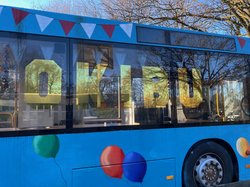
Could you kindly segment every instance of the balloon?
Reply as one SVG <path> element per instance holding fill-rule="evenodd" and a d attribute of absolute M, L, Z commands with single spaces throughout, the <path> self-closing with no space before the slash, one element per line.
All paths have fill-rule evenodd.
<path fill-rule="evenodd" d="M 33 147 L 35 152 L 39 155 L 46 158 L 55 158 L 59 150 L 59 140 L 57 136 L 55 135 L 44 135 L 42 136 L 38 135 L 40 136 L 35 136 L 33 140 Z"/>
<path fill-rule="evenodd" d="M 124 176 L 129 180 L 135 182 L 142 182 L 144 177 L 146 173 L 147 168 L 147 164 L 143 156 L 138 153 L 134 152 L 131 152 L 126 155 L 123 162 L 123 166 Z"/>
<path fill-rule="evenodd" d="M 103 151 L 100 158 L 101 165 L 103 170 L 108 176 L 116 178 L 122 178 L 123 171 L 122 167 L 122 163 L 125 156 L 125 155 L 122 150 L 122 149 L 117 146 L 107 146 Z"/>
<path fill-rule="evenodd" d="M 247 140 L 248 139 L 246 139 L 242 137 L 238 139 L 236 143 L 236 148 L 238 152 L 242 157 L 247 158 L 249 155 L 246 154 L 248 150 L 249 151 L 250 150 L 250 146 Z"/>

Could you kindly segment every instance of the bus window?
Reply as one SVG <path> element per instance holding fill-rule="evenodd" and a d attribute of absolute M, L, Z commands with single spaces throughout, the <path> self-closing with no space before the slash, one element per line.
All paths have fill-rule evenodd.
<path fill-rule="evenodd" d="M 244 56 L 228 54 L 186 51 L 179 51 L 177 56 L 175 58 L 178 69 L 177 90 L 177 113 L 178 123 L 197 123 L 225 121 L 244 121 L 249 120 L 249 116 L 244 111 L 244 107 L 247 109 L 246 99 L 247 91 L 245 81 L 248 71 L 247 58 Z"/>
<path fill-rule="evenodd" d="M 3 38 L 1 38 L 0 49 L 0 128 L 11 128 L 16 126 L 14 119 L 15 117 L 16 97 L 15 95 L 17 83 L 16 77 L 17 69 L 16 65 L 17 65 L 13 50 L 12 49 L 10 43 L 14 43 L 13 39 L 9 41 L 7 39 Z"/>
<path fill-rule="evenodd" d="M 38 36 L 37 39 L 19 38 L 18 39 L 14 37 L 2 37 L 0 47 L 0 77 L 1 81 L 0 90 L 0 127 L 21 128 L 46 128 L 63 127 L 66 120 L 65 113 L 66 115 L 65 83 L 66 77 L 66 45 L 62 42 L 53 42 L 53 39 L 42 38 L 40 41 Z"/>
<path fill-rule="evenodd" d="M 243 112 L 243 114 L 245 117 L 250 116 L 250 95 L 249 91 L 250 83 L 250 74 L 249 71 L 244 81 L 243 82 L 243 86 L 244 94 L 240 104 L 241 104 L 241 108 Z"/>
<path fill-rule="evenodd" d="M 132 46 L 122 46 L 88 45 L 77 42 L 73 44 L 74 75 L 76 91 L 75 89 L 74 123 L 75 127 L 130 125 L 155 124 L 170 123 L 170 117 L 171 111 L 170 107 L 169 84 L 169 58 L 166 56 L 169 54 L 166 50 L 158 48 L 136 48 Z"/>
<path fill-rule="evenodd" d="M 19 63 L 22 68 L 20 70 L 20 80 L 19 92 L 24 93 L 22 97 L 20 94 L 20 99 L 18 117 L 18 128 L 46 128 L 65 127 L 66 121 L 66 56 L 66 43 L 59 41 L 48 40 L 44 40 L 22 39 L 23 47 L 22 56 Z"/>

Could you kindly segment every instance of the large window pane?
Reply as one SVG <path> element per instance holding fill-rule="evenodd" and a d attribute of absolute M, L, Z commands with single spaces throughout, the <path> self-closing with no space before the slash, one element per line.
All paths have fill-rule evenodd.
<path fill-rule="evenodd" d="M 249 89 L 247 84 L 249 77 L 249 68 L 248 59 L 244 56 L 229 54 L 204 52 L 184 51 L 180 50 L 175 52 L 174 59 L 178 76 L 176 83 L 177 91 L 177 106 L 178 122 L 183 123 L 196 122 L 200 123 L 207 122 L 214 122 L 221 121 L 219 122 L 234 121 L 244 121 L 249 120 L 249 115 L 244 111 L 248 109 L 248 91 Z"/>
<path fill-rule="evenodd" d="M 17 97 L 15 94 L 17 90 L 17 72 L 18 66 L 16 60 L 16 50 L 13 50 L 14 45 L 16 44 L 16 40 L 7 38 L 1 38 L 0 49 L 0 126 L 1 128 L 12 127 L 16 126 L 15 122 L 15 118 L 17 103 Z"/>
<path fill-rule="evenodd" d="M 0 111 L 1 127 L 34 128 L 49 128 L 63 126 L 66 120 L 66 101 L 65 97 L 66 93 L 65 83 L 66 77 L 66 46 L 64 42 L 57 41 L 53 42 L 54 38 L 42 38 L 36 37 L 36 39 L 30 38 L 15 38 L 15 36 L 10 35 L 10 37 L 2 37 L 0 45 L 0 77 L 1 81 L 0 90 Z"/>
<path fill-rule="evenodd" d="M 74 125 L 80 127 L 122 125 L 158 124 L 166 123 L 170 123 L 171 110 L 169 105 L 170 101 L 169 90 L 168 86 L 169 80 L 169 52 L 163 49 L 157 48 L 138 48 L 131 46 L 95 45 L 89 45 L 81 43 L 75 43 L 73 46 L 74 76 L 75 88 Z"/>
<path fill-rule="evenodd" d="M 73 46 L 74 78 L 75 88 L 74 123 L 75 127 L 103 126 L 120 125 L 144 125 L 186 123 L 199 124 L 209 122 L 241 122 L 248 121 L 250 116 L 248 90 L 250 80 L 248 60 L 246 56 L 233 54 L 221 53 L 202 52 L 185 50 L 173 50 L 164 48 L 131 46 L 123 45 L 91 45 L 75 42 Z"/>
<path fill-rule="evenodd" d="M 234 38 L 230 38 L 218 36 L 211 36 L 207 35 L 195 34 L 183 32 L 176 32 L 172 31 L 171 33 L 170 31 L 171 38 L 171 45 L 180 46 L 192 47 L 197 48 L 202 48 L 219 50 L 232 51 L 236 51 L 236 47 Z"/>

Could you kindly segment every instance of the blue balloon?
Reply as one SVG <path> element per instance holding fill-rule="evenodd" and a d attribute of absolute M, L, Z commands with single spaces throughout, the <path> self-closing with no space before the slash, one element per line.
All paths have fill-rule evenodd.
<path fill-rule="evenodd" d="M 147 164 L 143 156 L 138 153 L 134 152 L 131 152 L 126 155 L 123 161 L 123 168 L 124 176 L 129 180 L 135 182 L 142 182 L 146 173 L 147 168 Z"/>

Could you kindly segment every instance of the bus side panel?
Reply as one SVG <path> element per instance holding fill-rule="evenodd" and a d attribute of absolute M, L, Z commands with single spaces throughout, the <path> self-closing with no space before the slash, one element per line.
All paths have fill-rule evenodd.
<path fill-rule="evenodd" d="M 134 185 L 152 186 L 153 183 L 160 184 L 157 186 L 173 186 L 181 187 L 182 170 L 183 162 L 187 153 L 194 144 L 202 140 L 211 139 L 209 140 L 219 139 L 223 140 L 231 146 L 239 162 L 240 180 L 245 180 L 250 178 L 250 170 L 245 167 L 250 163 L 249 156 L 242 157 L 237 149 L 237 143 L 240 138 L 244 138 L 250 142 L 249 129 L 248 125 L 236 125 L 230 126 L 183 128 L 159 129 L 135 130 L 70 134 L 46 135 L 37 136 L 0 138 L 0 146 L 1 150 L 0 159 L 0 186 L 9 187 L 17 186 L 22 187 L 40 187 L 49 186 L 60 187 L 76 185 L 77 186 L 81 184 L 81 177 L 86 183 L 97 182 L 111 184 L 115 184 L 120 183 L 125 186 L 126 180 Z M 117 146 L 123 154 L 127 164 L 139 163 L 145 159 L 147 167 L 142 183 L 134 182 L 128 180 L 123 171 L 121 178 L 113 177 L 103 171 L 101 159 L 107 149 Z M 108 161 L 103 164 L 107 165 L 111 159 L 110 165 L 114 164 L 111 158 L 117 153 L 112 151 L 104 158 Z M 132 152 L 139 160 L 127 158 Z M 174 175 L 174 180 L 166 180 L 166 176 Z"/>
<path fill-rule="evenodd" d="M 118 187 L 127 186 L 141 186 L 142 184 L 148 186 L 166 186 L 175 187 L 175 178 L 174 180 L 175 172 L 175 159 L 163 159 L 165 160 L 148 161 L 146 170 L 153 171 L 156 171 L 147 173 L 147 177 L 144 178 L 143 171 L 137 169 L 141 163 L 134 163 L 130 164 L 122 165 L 124 174 L 120 177 L 113 177 L 108 175 L 103 172 L 103 168 L 99 167 L 89 168 L 76 169 L 72 170 L 72 187 L 79 187 L 86 186 L 91 187 L 100 186 L 120 186 Z M 131 170 L 126 169 L 130 166 Z"/>

